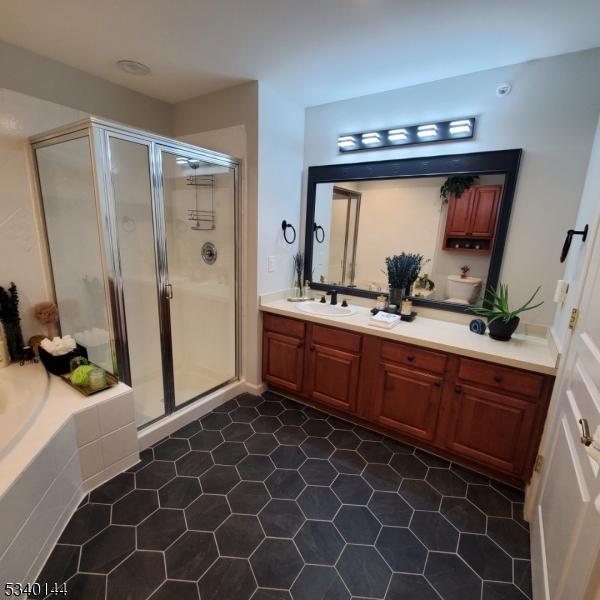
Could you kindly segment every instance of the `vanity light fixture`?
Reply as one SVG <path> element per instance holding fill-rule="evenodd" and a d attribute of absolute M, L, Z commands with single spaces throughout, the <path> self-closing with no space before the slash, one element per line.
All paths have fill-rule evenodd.
<path fill-rule="evenodd" d="M 384 130 L 372 131 L 362 133 L 346 134 L 338 137 L 338 148 L 341 153 L 371 149 L 388 148 L 397 146 L 439 142 L 443 141 L 471 139 L 474 135 L 476 117 L 465 117 L 453 120 L 398 127 Z"/>
<path fill-rule="evenodd" d="M 361 139 L 362 143 L 366 145 L 368 145 L 379 144 L 381 140 L 381 137 L 379 133 L 375 132 L 369 132 L 371 133 L 366 133 L 362 134 Z"/>
<path fill-rule="evenodd" d="M 463 133 L 469 133 L 471 130 L 471 121 L 467 119 L 455 121 L 450 122 L 449 131 L 451 135 L 455 135 Z"/>
<path fill-rule="evenodd" d="M 338 138 L 338 147 L 342 150 L 348 150 L 352 148 L 357 145 L 356 140 L 354 136 L 342 136 Z"/>
<path fill-rule="evenodd" d="M 417 134 L 419 138 L 433 137 L 438 135 L 437 126 L 433 124 L 424 125 L 418 126 L 417 130 Z"/>
<path fill-rule="evenodd" d="M 397 142 L 404 141 L 408 139 L 408 134 L 406 128 L 402 128 L 398 129 L 393 129 L 388 131 L 388 140 L 391 142 Z"/>

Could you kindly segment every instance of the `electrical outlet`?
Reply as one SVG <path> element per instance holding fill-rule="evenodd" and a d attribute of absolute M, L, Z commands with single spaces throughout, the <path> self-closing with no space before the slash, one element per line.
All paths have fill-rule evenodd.
<path fill-rule="evenodd" d="M 268 256 L 268 272 L 275 272 L 276 270 L 276 257 L 274 256 Z"/>

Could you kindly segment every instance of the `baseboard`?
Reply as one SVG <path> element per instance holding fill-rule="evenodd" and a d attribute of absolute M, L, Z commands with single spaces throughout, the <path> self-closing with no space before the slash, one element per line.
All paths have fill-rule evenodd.
<path fill-rule="evenodd" d="M 267 389 L 266 383 L 262 382 L 259 384 L 252 384 L 247 382 L 243 382 L 246 388 L 245 392 L 257 395 L 264 393 Z"/>
<path fill-rule="evenodd" d="M 241 381 L 237 381 L 219 389 L 205 397 L 201 398 L 176 412 L 145 428 L 139 432 L 139 437 L 140 449 L 144 449 L 151 446 L 165 437 L 173 433 L 190 422 L 199 418 L 226 402 L 247 391 L 245 382 Z"/>

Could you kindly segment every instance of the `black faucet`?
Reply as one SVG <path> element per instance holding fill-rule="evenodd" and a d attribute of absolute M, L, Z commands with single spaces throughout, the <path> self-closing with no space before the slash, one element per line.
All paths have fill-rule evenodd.
<path fill-rule="evenodd" d="M 337 297 L 338 291 L 334 289 L 332 289 L 327 292 L 327 295 L 331 295 L 330 305 L 337 305 Z"/>

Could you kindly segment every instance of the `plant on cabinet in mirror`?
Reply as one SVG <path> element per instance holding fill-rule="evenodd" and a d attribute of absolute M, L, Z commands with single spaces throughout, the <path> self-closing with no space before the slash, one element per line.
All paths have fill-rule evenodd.
<path fill-rule="evenodd" d="M 444 183 L 440 188 L 440 195 L 443 205 L 447 203 L 451 195 L 454 195 L 456 198 L 460 198 L 475 182 L 480 177 L 476 175 L 474 176 L 454 176 L 448 177 Z"/>
<path fill-rule="evenodd" d="M 485 295 L 485 299 L 487 306 L 481 307 L 471 307 L 467 309 L 472 312 L 487 319 L 491 338 L 498 340 L 505 341 L 509 340 L 518 326 L 520 319 L 518 315 L 526 311 L 532 310 L 542 305 L 543 301 L 536 304 L 532 305 L 534 299 L 542 287 L 538 287 L 526 303 L 515 309 L 511 308 L 509 304 L 508 293 L 508 285 L 504 284 L 500 284 L 496 290 L 492 289 L 488 289 Z"/>

